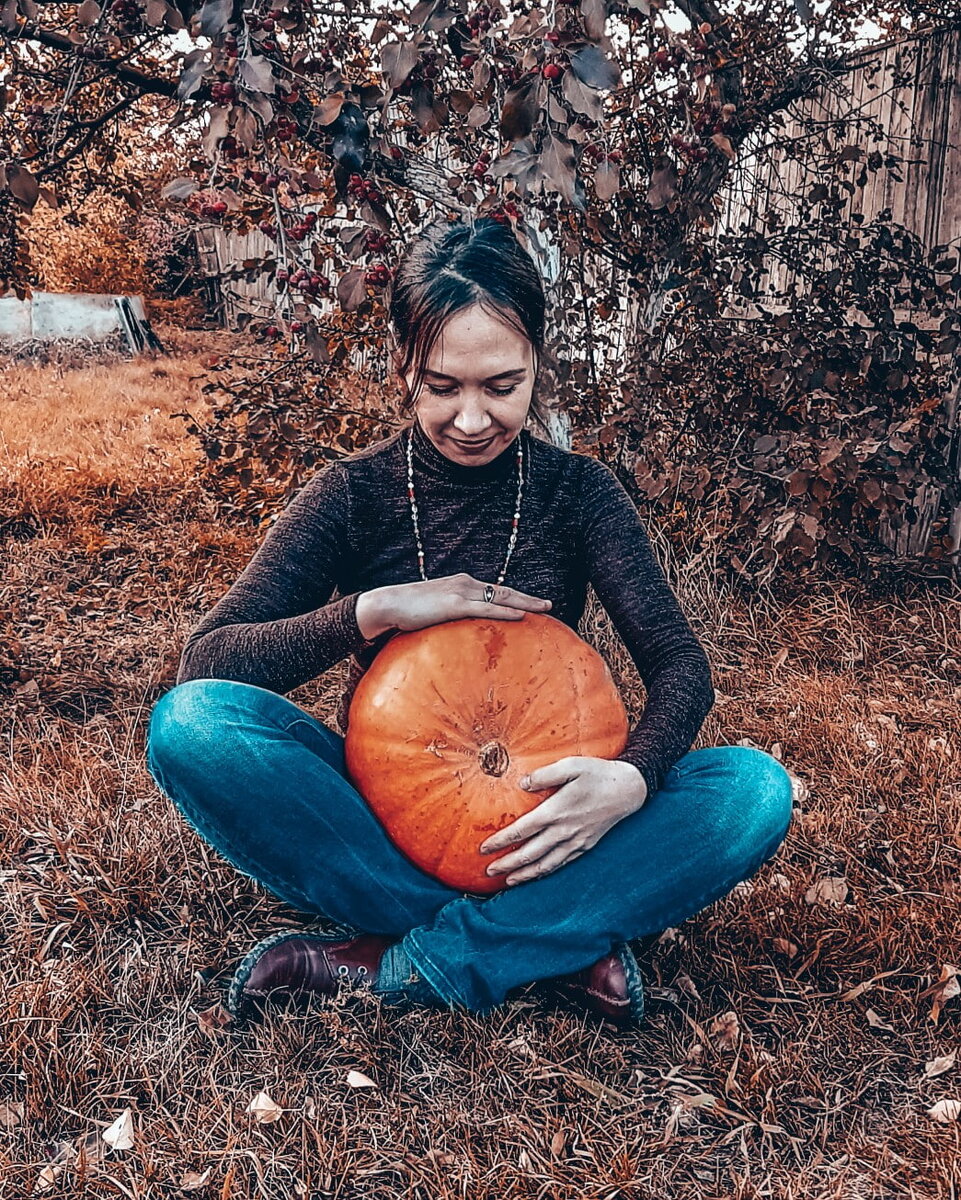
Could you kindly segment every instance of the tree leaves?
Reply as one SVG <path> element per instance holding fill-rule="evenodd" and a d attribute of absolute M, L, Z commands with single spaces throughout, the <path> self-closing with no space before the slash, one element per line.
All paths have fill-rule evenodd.
<path fill-rule="evenodd" d="M 268 95 L 276 92 L 276 82 L 270 60 L 263 56 L 254 55 L 241 60 L 237 75 L 241 83 L 248 88 Z"/>
<path fill-rule="evenodd" d="M 172 180 L 163 187 L 161 195 L 165 199 L 181 200 L 185 199 L 199 189 L 199 182 L 195 179 L 183 177 Z"/>
<path fill-rule="evenodd" d="M 586 44 L 569 53 L 570 68 L 581 82 L 593 88 L 604 89 L 616 86 L 620 80 L 621 75 L 619 67 L 605 55 L 597 45 Z"/>
<path fill-rule="evenodd" d="M 100 15 L 101 11 L 100 5 L 94 0 L 85 0 L 78 6 L 76 17 L 79 24 L 85 27 L 89 27 L 96 22 Z"/>
<path fill-rule="evenodd" d="M 607 19 L 607 5 L 606 0 L 581 0 L 580 8 L 586 32 L 588 37 L 597 40 L 603 38 Z"/>
<path fill-rule="evenodd" d="M 539 73 L 531 73 L 524 76 L 507 91 L 503 103 L 499 125 L 502 137 L 509 141 L 514 141 L 526 137 L 533 129 L 542 109 L 544 101 L 544 79 Z"/>
<path fill-rule="evenodd" d="M 651 178 L 647 195 L 647 203 L 655 210 L 665 207 L 678 195 L 678 173 L 672 162 L 667 161 L 652 172 Z"/>
<path fill-rule="evenodd" d="M 198 14 L 198 20 L 201 34 L 207 37 L 214 38 L 223 33 L 231 19 L 233 7 L 233 0 L 206 0 Z"/>
<path fill-rule="evenodd" d="M 602 117 L 603 107 L 601 97 L 597 91 L 581 82 L 572 71 L 568 71 L 563 74 L 561 85 L 562 93 L 575 111 L 595 121 L 599 121 Z"/>
<path fill-rule="evenodd" d="M 608 161 L 603 161 L 596 166 L 594 178 L 595 191 L 599 200 L 604 201 L 612 199 L 619 189 L 620 183 L 620 175 L 619 168 L 614 164 Z"/>
<path fill-rule="evenodd" d="M 577 185 L 574 153 L 570 142 L 550 132 L 541 155 L 541 168 L 546 179 L 568 202 L 581 211 L 585 210 L 585 203 L 582 191 Z"/>
<path fill-rule="evenodd" d="M 320 104 L 315 106 L 313 112 L 313 118 L 315 123 L 322 126 L 327 126 L 337 119 L 345 101 L 345 95 L 342 91 L 325 98 Z"/>
<path fill-rule="evenodd" d="M 395 90 L 405 81 L 418 60 L 418 49 L 416 44 L 410 41 L 397 41 L 383 44 L 380 51 L 382 71 L 391 89 Z"/>
<path fill-rule="evenodd" d="M 40 195 L 40 189 L 38 181 L 35 177 L 27 168 L 14 164 L 7 164 L 6 169 L 7 185 L 11 194 L 23 207 L 30 211 L 35 207 Z"/>
<path fill-rule="evenodd" d="M 366 299 L 366 267 L 355 267 L 344 273 L 339 280 L 336 289 L 338 299 L 345 310 L 350 311 L 356 311 Z"/>

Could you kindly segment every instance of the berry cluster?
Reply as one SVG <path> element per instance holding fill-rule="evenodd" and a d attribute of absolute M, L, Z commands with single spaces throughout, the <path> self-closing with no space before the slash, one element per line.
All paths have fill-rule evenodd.
<path fill-rule="evenodd" d="M 115 0 L 111 5 L 111 12 L 117 20 L 117 24 L 123 26 L 132 31 L 140 24 L 141 10 L 136 0 Z"/>
<path fill-rule="evenodd" d="M 477 39 L 487 33 L 491 27 L 492 19 L 495 14 L 488 5 L 480 5 L 468 18 L 467 24 L 472 38 Z M 500 16 L 499 11 L 496 15 Z"/>
<path fill-rule="evenodd" d="M 366 234 L 365 241 L 365 248 L 368 252 L 377 253 L 382 251 L 388 246 L 389 240 L 388 236 L 385 232 L 371 230 Z"/>
<path fill-rule="evenodd" d="M 721 106 L 715 101 L 706 101 L 694 118 L 693 125 L 695 132 L 699 134 L 723 132 L 731 123 L 736 112 L 736 106 L 728 103 Z"/>
<path fill-rule="evenodd" d="M 377 203 L 383 203 L 385 197 L 372 180 L 366 179 L 358 173 L 352 173 L 349 177 L 347 187 L 347 193 L 357 200 L 367 200 Z"/>
<path fill-rule="evenodd" d="M 612 151 L 608 151 L 599 143 L 588 143 L 583 150 L 584 156 L 596 162 L 601 161 L 607 161 L 619 164 L 623 161 L 623 156 L 622 151 L 616 149 Z"/>
<path fill-rule="evenodd" d="M 692 162 L 700 162 L 707 159 L 709 152 L 706 146 L 689 140 L 679 133 L 671 136 L 671 143 L 678 152 L 680 156 Z"/>
<path fill-rule="evenodd" d="M 380 262 L 375 264 L 365 272 L 365 281 L 376 286 L 385 286 L 389 281 L 391 277 L 391 272 L 385 263 Z"/>
<path fill-rule="evenodd" d="M 510 200 L 501 203 L 493 207 L 488 211 L 488 215 L 493 219 L 501 223 L 508 223 L 512 218 L 515 220 L 519 219 L 521 214 L 515 202 Z"/>
<path fill-rule="evenodd" d="M 297 121 L 289 116 L 277 116 L 271 123 L 269 128 L 273 130 L 281 141 L 288 141 L 296 135 L 299 127 Z"/>
<path fill-rule="evenodd" d="M 290 286 L 296 287 L 309 296 L 314 297 L 321 291 L 328 292 L 331 284 L 328 278 L 316 272 L 311 271 L 299 266 L 289 277 Z M 278 268 L 277 279 L 281 280 L 281 272 L 284 271 L 284 278 L 288 279 L 284 268 Z"/>
<path fill-rule="evenodd" d="M 396 89 L 399 94 L 410 94 L 413 88 L 419 86 L 430 86 L 439 75 L 442 63 L 442 57 L 439 51 L 432 47 L 428 47 L 423 50 L 422 55 L 402 84 Z"/>
<path fill-rule="evenodd" d="M 216 81 L 211 86 L 211 98 L 218 103 L 229 103 L 235 100 L 237 96 L 236 88 L 233 82 L 223 81 Z"/>
<path fill-rule="evenodd" d="M 310 211 L 304 216 L 300 222 L 293 226 L 284 230 L 287 237 L 295 241 L 301 241 L 313 230 L 317 220 L 317 215 L 315 211 Z"/>
<path fill-rule="evenodd" d="M 661 47 L 652 55 L 655 66 L 663 70 L 670 68 L 678 68 L 687 58 L 686 48 L 680 43 L 675 43 L 667 48 Z"/>
<path fill-rule="evenodd" d="M 482 150 L 472 168 L 472 173 L 475 179 L 482 180 L 487 183 L 493 183 L 493 178 L 489 173 L 491 155 L 488 150 Z"/>
<path fill-rule="evenodd" d="M 289 178 L 289 171 L 284 167 L 278 172 L 272 171 L 268 172 L 247 168 L 243 175 L 257 186 L 269 190 L 273 190 L 278 187 L 280 182 Z"/>
<path fill-rule="evenodd" d="M 200 215 L 206 218 L 216 218 L 224 215 L 228 210 L 228 205 L 223 201 L 210 202 L 203 203 L 200 208 Z"/>
<path fill-rule="evenodd" d="M 284 15 L 283 11 L 279 9 L 271 9 L 265 17 L 258 17 L 254 15 L 247 16 L 247 27 L 252 32 L 264 32 L 273 33 L 276 27 L 276 22 L 280 20 Z"/>
<path fill-rule="evenodd" d="M 286 167 L 278 170 L 272 170 L 266 173 L 261 171 L 253 170 L 247 172 L 252 182 L 263 189 L 270 191 L 276 190 L 282 181 L 287 181 L 290 177 L 290 172 Z"/>
<path fill-rule="evenodd" d="M 239 55 L 239 48 L 237 39 L 235 34 L 227 33 L 223 37 L 222 44 L 223 54 L 230 59 L 236 59 Z"/>
<path fill-rule="evenodd" d="M 228 134 L 219 140 L 219 147 L 224 156 L 232 161 L 245 156 L 246 151 L 233 134 Z"/>

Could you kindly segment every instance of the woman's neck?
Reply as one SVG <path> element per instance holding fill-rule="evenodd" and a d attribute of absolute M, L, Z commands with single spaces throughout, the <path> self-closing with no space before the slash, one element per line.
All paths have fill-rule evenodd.
<path fill-rule="evenodd" d="M 402 433 L 403 447 L 406 453 L 406 438 L 413 432 L 412 452 L 415 474 L 419 470 L 430 477 L 467 485 L 477 485 L 511 478 L 516 471 L 517 449 L 519 438 L 524 450 L 525 461 L 529 451 L 529 432 L 524 428 L 496 457 L 485 463 L 474 465 L 458 463 L 447 456 L 432 441 L 415 415 L 411 425 Z"/>

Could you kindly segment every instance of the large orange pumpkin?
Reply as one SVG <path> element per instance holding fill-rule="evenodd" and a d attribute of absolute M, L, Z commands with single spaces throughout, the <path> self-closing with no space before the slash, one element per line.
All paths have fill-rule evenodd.
<path fill-rule="evenodd" d="M 349 707 L 345 752 L 348 774 L 398 848 L 425 872 L 459 890 L 482 895 L 505 888 L 505 875 L 487 876 L 486 867 L 502 855 L 480 855 L 479 846 L 490 836 L 545 800 L 556 788 L 529 793 L 518 786 L 526 773 L 570 755 L 613 758 L 625 748 L 628 731 L 627 714 L 604 659 L 563 622 L 548 615 L 526 613 L 522 620 L 459 619 L 396 635 L 383 647 L 357 685 Z"/>

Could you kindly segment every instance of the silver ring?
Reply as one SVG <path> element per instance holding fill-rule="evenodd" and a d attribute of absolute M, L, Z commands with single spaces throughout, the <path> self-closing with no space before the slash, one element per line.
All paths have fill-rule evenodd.
<path fill-rule="evenodd" d="M 484 596 L 485 602 L 490 603 L 493 601 L 495 589 L 493 585 L 487 584 L 485 587 Z"/>

